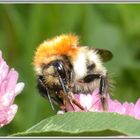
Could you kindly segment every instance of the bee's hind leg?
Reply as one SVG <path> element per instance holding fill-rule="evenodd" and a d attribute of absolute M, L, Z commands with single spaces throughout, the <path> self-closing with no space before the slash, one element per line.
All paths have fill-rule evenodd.
<path fill-rule="evenodd" d="M 108 84 L 106 77 L 102 76 L 100 78 L 100 85 L 99 92 L 101 96 L 101 101 L 103 109 L 105 112 L 107 109 L 107 97 L 108 91 L 108 87 L 107 82 Z"/>

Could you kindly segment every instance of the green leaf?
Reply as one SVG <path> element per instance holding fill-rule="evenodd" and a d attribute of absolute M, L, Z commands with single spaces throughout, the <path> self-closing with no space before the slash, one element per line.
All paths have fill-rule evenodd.
<path fill-rule="evenodd" d="M 129 116 L 121 115 L 117 113 L 97 112 L 69 112 L 62 115 L 56 115 L 52 117 L 46 119 L 40 122 L 31 128 L 24 132 L 19 133 L 12 135 L 15 136 L 109 136 L 120 135 L 135 136 L 139 136 L 140 134 L 140 121 Z"/>

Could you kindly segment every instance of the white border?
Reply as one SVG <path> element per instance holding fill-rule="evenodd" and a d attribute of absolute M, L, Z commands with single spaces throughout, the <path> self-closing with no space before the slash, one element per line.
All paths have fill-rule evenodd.
<path fill-rule="evenodd" d="M 130 0 L 106 0 L 108 1 L 104 0 L 86 0 L 88 1 L 82 0 L 69 0 L 71 1 L 67 0 L 63 1 L 64 0 L 0 0 L 0 4 L 42 4 L 40 3 L 47 4 L 140 4 L 140 0 L 132 0 L 134 1 Z"/>

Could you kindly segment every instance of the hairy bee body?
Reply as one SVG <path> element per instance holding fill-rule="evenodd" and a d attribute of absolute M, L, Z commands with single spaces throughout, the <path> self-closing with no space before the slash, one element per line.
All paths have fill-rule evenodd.
<path fill-rule="evenodd" d="M 38 83 L 38 87 L 42 95 L 45 96 L 47 91 L 48 92 L 50 93 L 47 93 L 53 101 L 54 102 L 59 105 L 63 103 L 63 99 L 59 96 L 60 90 L 64 90 L 65 93 L 71 91 L 73 94 L 81 92 L 85 94 L 90 93 L 96 89 L 96 88 L 100 88 L 100 85 L 103 85 L 101 82 L 101 78 L 105 82 L 105 86 L 104 88 L 106 91 L 108 86 L 107 83 L 107 71 L 105 67 L 104 67 L 102 63 L 103 61 L 107 61 L 111 59 L 112 55 L 110 51 L 93 48 L 89 48 L 88 46 L 79 46 L 78 41 L 78 37 L 74 35 L 68 34 L 69 35 L 64 35 L 58 36 L 49 40 L 45 41 L 41 44 L 40 44 L 35 53 L 34 62 L 33 62 L 36 74 L 37 75 L 39 80 Z M 41 84 L 40 82 L 41 79 Z"/>

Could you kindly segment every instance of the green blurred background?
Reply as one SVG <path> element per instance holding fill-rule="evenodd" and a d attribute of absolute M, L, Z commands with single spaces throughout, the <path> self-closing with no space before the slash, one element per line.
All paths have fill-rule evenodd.
<path fill-rule="evenodd" d="M 0 135 L 7 135 L 21 131 L 24 131 L 37 123 L 44 118 L 54 115 L 57 112 L 52 112 L 47 101 L 40 96 L 36 88 L 36 80 L 32 64 L 33 56 L 36 47 L 44 40 L 63 33 L 74 33 L 80 36 L 80 44 L 83 45 L 94 46 L 98 48 L 103 48 L 111 50 L 114 55 L 113 60 L 105 64 L 111 74 L 113 79 L 115 82 L 115 87 L 113 90 L 113 98 L 115 98 L 122 102 L 126 101 L 135 102 L 140 96 L 140 48 L 140 5 L 124 4 L 73 4 L 69 5 L 63 4 L 25 4 L 19 5 L 17 4 L 5 5 L 0 4 L 0 50 L 2 50 L 4 59 L 5 59 L 10 67 L 14 67 L 19 73 L 19 81 L 25 82 L 25 88 L 21 95 L 17 96 L 15 102 L 20 107 L 12 123 L 0 129 Z"/>

